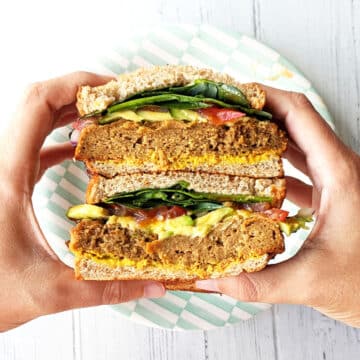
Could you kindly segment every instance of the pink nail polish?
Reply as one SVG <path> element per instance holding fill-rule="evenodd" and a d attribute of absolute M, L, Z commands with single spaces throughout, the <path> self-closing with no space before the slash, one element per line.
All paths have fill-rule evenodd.
<path fill-rule="evenodd" d="M 197 288 L 205 290 L 214 292 L 218 292 L 220 291 L 218 285 L 217 286 L 217 281 L 213 279 L 208 279 L 210 280 L 202 280 L 196 281 L 196 286 Z"/>
<path fill-rule="evenodd" d="M 161 297 L 165 294 L 165 290 L 164 286 L 160 283 L 153 282 L 145 285 L 144 290 L 143 297 L 148 298 L 157 298 Z"/>

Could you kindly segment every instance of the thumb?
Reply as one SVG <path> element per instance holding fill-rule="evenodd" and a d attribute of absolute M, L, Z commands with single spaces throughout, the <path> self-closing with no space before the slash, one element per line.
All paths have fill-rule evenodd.
<path fill-rule="evenodd" d="M 234 277 L 196 281 L 196 288 L 226 294 L 241 301 L 254 302 L 305 304 L 310 303 L 312 294 L 311 277 L 309 267 L 304 265 L 304 256 L 301 255 L 282 263 L 269 266 L 262 271 L 250 273 L 242 273 L 238 276 Z"/>

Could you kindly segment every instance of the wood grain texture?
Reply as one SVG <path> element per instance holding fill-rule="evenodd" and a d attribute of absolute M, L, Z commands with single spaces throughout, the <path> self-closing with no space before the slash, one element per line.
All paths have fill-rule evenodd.
<path fill-rule="evenodd" d="M 276 335 L 278 354 L 277 360 L 300 359 L 312 360 L 325 359 L 358 359 L 360 352 L 360 330 L 345 326 L 320 314 L 312 309 L 300 306 L 281 305 L 273 308 L 274 318 L 276 325 Z"/>
<path fill-rule="evenodd" d="M 6 360 L 58 360 L 167 359 L 226 359 L 292 360 L 315 359 L 358 359 L 360 352 L 360 331 L 331 320 L 306 307 L 278 305 L 252 319 L 232 327 L 205 332 L 174 332 L 144 327 L 123 318 L 109 308 L 101 307 L 74 311 L 41 318 L 15 330 L 0 335 L 0 358 Z M 273 47 L 299 67 L 319 91 L 333 114 L 338 131 L 345 142 L 359 152 L 360 126 L 360 0 L 302 0 L 241 0 L 176 0 L 172 1 L 156 0 L 149 2 L 135 0 L 121 4 L 114 5 L 114 14 L 126 14 L 126 19 L 122 16 L 123 33 L 108 22 L 113 42 L 120 41 L 120 34 L 126 34 L 126 24 L 138 21 L 142 23 L 206 23 L 253 36 Z M 45 60 L 36 53 L 36 58 L 40 65 L 35 77 L 44 78 L 53 75 L 54 69 L 63 69 L 55 62 L 59 52 L 78 40 L 71 37 L 78 32 L 77 23 L 85 5 L 88 19 L 93 23 L 99 19 L 99 9 L 89 3 L 83 4 L 71 4 L 72 12 L 66 14 L 66 30 L 63 19 L 54 19 L 52 7 L 33 14 L 27 30 L 29 53 L 30 58 L 35 56 L 30 50 L 30 46 L 41 52 L 43 28 L 55 27 L 61 30 L 56 37 L 58 45 L 57 51 L 45 51 Z M 5 53 L 16 52 L 12 42 L 21 42 L 21 36 L 5 43 Z M 15 17 L 19 11 L 13 1 L 7 5 Z M 44 11 L 48 13 L 50 21 L 43 23 Z M 20 67 L 19 57 L 14 57 L 15 67 Z M 68 43 L 63 43 L 65 30 Z M 33 24 L 42 24 L 34 30 Z M 73 61 L 68 57 L 67 65 Z M 29 77 L 28 81 L 37 80 Z"/>
<path fill-rule="evenodd" d="M 200 331 L 191 332 L 176 332 L 160 329 L 153 329 L 134 323 L 128 319 L 122 317 L 117 313 L 107 307 L 86 309 L 79 312 L 80 321 L 75 328 L 75 332 L 80 337 L 81 349 L 81 354 L 74 359 L 133 359 L 150 360 L 185 359 L 192 360 L 205 359 L 204 340 L 204 332 Z"/>
<path fill-rule="evenodd" d="M 359 0 L 335 1 L 321 0 L 316 2 L 310 1 L 278 1 L 254 0 L 258 5 L 257 19 L 256 23 L 258 39 L 277 50 L 300 68 L 311 81 L 325 101 L 333 115 L 338 133 L 347 144 L 356 150 L 360 150 L 359 136 L 360 96 L 359 88 L 360 78 L 360 4 Z"/>
<path fill-rule="evenodd" d="M 267 310 L 253 318 L 225 329 L 217 329 L 210 331 L 204 333 L 207 340 L 206 347 L 207 359 L 211 360 L 232 359 L 277 359 L 277 349 L 274 340 L 272 310 Z"/>
<path fill-rule="evenodd" d="M 22 360 L 49 359 L 54 360 L 75 359 L 76 347 L 74 346 L 72 312 L 65 312 L 37 319 L 22 326 L 5 333 L 0 334 L 0 360 Z"/>

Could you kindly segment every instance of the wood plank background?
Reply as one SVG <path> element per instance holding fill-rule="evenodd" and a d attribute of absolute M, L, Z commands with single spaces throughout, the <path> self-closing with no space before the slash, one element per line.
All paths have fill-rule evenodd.
<path fill-rule="evenodd" d="M 338 133 L 348 145 L 359 151 L 360 127 L 360 0 L 286 0 L 225 0 L 139 1 L 129 2 L 102 2 L 104 10 L 112 10 L 103 15 L 99 13 L 99 2 L 60 2 L 57 8 L 37 1 L 31 1 L 31 18 L 25 10 L 23 17 L 18 11 L 21 2 L 15 1 L 1 6 L 2 21 L 0 34 L 9 34 L 3 43 L 3 53 L 10 53 L 14 56 L 0 72 L 5 79 L 10 66 L 19 66 L 15 43 L 22 38 L 14 32 L 19 23 L 31 41 L 24 48 L 42 49 L 45 33 L 57 40 L 59 49 L 68 49 L 70 44 L 78 44 L 79 24 L 101 22 L 109 29 L 107 34 L 112 34 L 112 40 L 120 41 L 122 36 L 126 36 L 126 24 L 137 22 L 142 23 L 208 23 L 226 29 L 239 31 L 255 37 L 277 50 L 300 68 L 315 86 L 327 104 L 334 117 Z M 60 359 L 73 360 L 98 359 L 197 359 L 262 359 L 296 360 L 308 359 L 360 359 L 360 331 L 338 323 L 306 307 L 281 305 L 259 315 L 255 318 L 232 327 L 206 332 L 174 332 L 144 327 L 122 318 L 107 307 L 92 308 L 67 312 L 38 319 L 17 329 L 0 335 L 0 358 L 6 360 Z M 53 61 L 58 54 L 48 54 L 46 48 L 36 56 L 29 52 L 29 58 L 37 59 L 40 68 L 46 59 Z M 88 37 L 93 37 L 102 42 L 94 29 L 86 29 Z M 32 76 L 44 77 L 43 72 L 33 70 Z M 69 55 L 61 57 L 63 62 L 71 63 Z M 19 79 L 24 75 L 12 73 L 12 78 Z M 49 73 L 56 73 L 56 69 L 50 68 Z"/>

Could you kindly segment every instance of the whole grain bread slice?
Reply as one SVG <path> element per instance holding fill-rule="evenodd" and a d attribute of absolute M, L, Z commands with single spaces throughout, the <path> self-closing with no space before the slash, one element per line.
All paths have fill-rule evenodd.
<path fill-rule="evenodd" d="M 88 86 L 81 86 L 77 94 L 77 107 L 81 116 L 97 111 L 105 110 L 108 106 L 117 101 L 121 101 L 138 93 L 146 91 L 164 88 L 172 86 L 183 86 L 197 79 L 206 79 L 233 85 L 241 89 L 251 105 L 252 108 L 260 110 L 265 106 L 265 92 L 255 83 L 242 84 L 229 75 L 216 72 L 210 69 L 202 69 L 187 65 L 166 65 L 164 66 L 155 66 L 140 68 L 133 72 L 121 74 L 114 80 L 104 85 L 94 87 Z"/>
<path fill-rule="evenodd" d="M 140 270 L 133 266 L 121 267 L 114 267 L 104 263 L 100 263 L 90 259 L 84 258 L 80 258 L 76 261 L 75 268 L 75 274 L 78 279 L 87 280 L 96 280 L 100 281 L 113 280 L 148 280 L 159 281 L 163 283 L 166 289 L 171 290 L 206 292 L 196 287 L 195 282 L 201 279 L 195 275 L 191 275 L 178 272 L 171 272 L 167 270 L 163 270 L 155 267 L 144 270 Z M 222 274 L 216 277 L 236 276 L 243 272 L 255 272 L 264 269 L 271 257 L 267 254 L 264 255 L 239 262 Z"/>
<path fill-rule="evenodd" d="M 259 196 L 272 197 L 272 206 L 280 208 L 285 195 L 285 178 L 263 178 L 257 179 L 248 177 L 234 176 L 224 174 L 197 172 L 175 171 L 169 171 L 167 172 L 158 172 L 126 174 L 116 176 L 109 179 L 100 175 L 96 175 L 91 178 L 87 188 L 86 197 L 86 202 L 91 204 L 100 203 L 106 198 L 122 192 L 129 192 L 146 188 L 165 188 L 170 187 L 176 184 L 180 181 L 185 181 L 189 183 L 188 189 L 198 192 L 225 194 L 250 195 Z"/>

